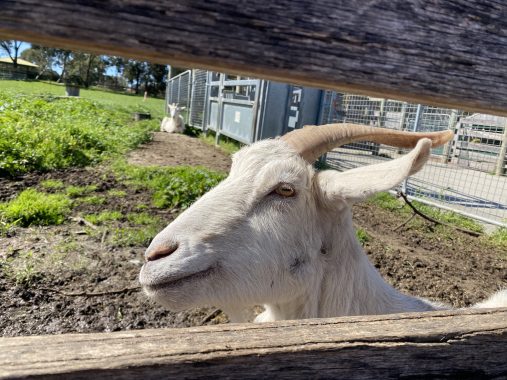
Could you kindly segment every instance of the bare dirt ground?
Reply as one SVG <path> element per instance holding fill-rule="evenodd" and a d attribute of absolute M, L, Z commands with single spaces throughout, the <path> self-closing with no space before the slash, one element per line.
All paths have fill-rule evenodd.
<path fill-rule="evenodd" d="M 213 309 L 201 309 L 178 313 L 168 311 L 150 301 L 138 290 L 124 290 L 135 287 L 146 244 L 126 245 L 113 238 L 119 229 L 133 227 L 129 220 L 121 219 L 112 225 L 103 226 L 96 230 L 72 221 L 60 226 L 19 228 L 7 237 L 0 238 L 0 316 L 0 333 L 4 336 L 77 332 L 93 332 L 160 327 L 180 327 L 200 324 Z M 405 218 L 368 203 L 362 203 L 354 208 L 355 223 L 371 236 L 364 249 L 372 261 L 391 284 L 408 293 L 442 301 L 460 307 L 479 301 L 499 288 L 507 287 L 507 255 L 501 249 L 486 245 L 480 240 L 455 231 L 438 231 L 425 222 L 414 222 L 395 232 L 392 230 Z M 27 187 L 39 187 L 42 180 L 50 178 L 63 180 L 66 185 L 97 185 L 94 195 L 105 200 L 100 204 L 79 204 L 73 211 L 75 217 L 108 209 L 126 213 L 143 211 L 161 219 L 167 225 L 176 215 L 174 211 L 152 207 L 149 193 L 136 190 L 118 181 L 106 168 L 97 167 L 39 174 L 31 174 L 15 180 L 0 179 L 0 201 L 5 201 Z M 230 157 L 197 139 L 186 136 L 156 133 L 153 142 L 142 147 L 129 155 L 129 162 L 141 165 L 202 165 L 212 169 L 226 171 L 230 165 Z M 125 191 L 125 196 L 120 197 L 108 194 L 111 189 Z M 120 290 L 119 294 L 89 296 L 88 294 Z M 224 314 L 205 323 L 218 323 L 226 321 Z M 6 262 L 16 263 L 17 278 Z"/>

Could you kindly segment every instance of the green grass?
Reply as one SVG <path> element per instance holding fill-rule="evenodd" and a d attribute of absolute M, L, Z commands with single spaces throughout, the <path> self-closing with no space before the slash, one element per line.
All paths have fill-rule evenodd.
<path fill-rule="evenodd" d="M 165 109 L 165 103 L 164 99 L 150 98 L 143 102 L 143 96 L 137 95 L 121 94 L 92 88 L 90 89 L 80 89 L 80 97 L 84 99 L 100 103 L 104 105 L 122 109 L 129 112 L 141 111 L 151 113 L 152 117 L 161 119 L 164 115 Z M 32 82 L 22 81 L 0 80 L 0 92 L 12 92 L 17 94 L 34 95 L 42 95 L 65 96 L 65 85 L 47 82 L 30 81 Z"/>
<path fill-rule="evenodd" d="M 417 201 L 412 201 L 412 203 L 420 212 L 439 221 L 458 227 L 481 233 L 484 231 L 484 227 L 478 222 L 454 212 L 442 210 L 436 207 L 429 206 Z M 381 192 L 376 194 L 368 199 L 368 202 L 384 209 L 405 215 L 409 215 L 413 212 L 408 205 L 406 205 L 404 201 L 398 199 L 389 193 L 385 192 Z"/>
<path fill-rule="evenodd" d="M 63 182 L 59 180 L 48 179 L 48 180 L 41 181 L 40 185 L 43 189 L 50 190 L 60 190 L 64 188 L 65 186 Z"/>
<path fill-rule="evenodd" d="M 106 199 L 105 197 L 96 195 L 90 195 L 92 196 L 88 196 L 81 198 L 78 199 L 79 203 L 81 203 L 93 205 L 100 205 L 105 204 L 107 200 Z"/>
<path fill-rule="evenodd" d="M 368 198 L 367 202 L 376 205 L 381 208 L 386 210 L 393 211 L 401 211 L 405 212 L 408 208 L 408 206 L 404 206 L 404 203 L 389 193 L 387 192 L 382 192 L 375 194 L 369 198 Z M 403 211 L 404 207 L 407 208 Z"/>
<path fill-rule="evenodd" d="M 127 195 L 126 191 L 116 189 L 112 189 L 107 192 L 108 196 L 120 198 L 120 197 L 124 197 Z"/>
<path fill-rule="evenodd" d="M 155 224 L 159 225 L 160 223 L 160 219 L 150 214 L 145 212 L 140 212 L 142 213 L 129 213 L 127 216 L 127 220 L 133 224 L 140 225 L 151 225 L 155 223 Z"/>
<path fill-rule="evenodd" d="M 68 196 L 74 198 L 81 197 L 93 192 L 97 189 L 97 186 L 95 185 L 79 186 L 75 186 L 71 185 L 66 188 L 65 191 Z"/>
<path fill-rule="evenodd" d="M 119 247 L 131 247 L 138 246 L 147 247 L 153 238 L 162 228 L 162 226 L 158 226 L 153 224 L 153 225 L 138 227 L 127 227 L 117 228 L 113 230 L 112 239 L 112 244 Z"/>
<path fill-rule="evenodd" d="M 507 228 L 497 228 L 495 231 L 487 236 L 487 241 L 492 244 L 499 247 L 504 248 L 505 248 L 506 252 L 507 252 Z M 507 257 L 507 253 L 506 254 Z"/>
<path fill-rule="evenodd" d="M 115 221 L 119 220 L 123 218 L 123 214 L 122 213 L 118 211 L 113 211 L 107 210 L 97 214 L 89 214 L 84 216 L 84 219 L 95 225 L 101 225 L 108 222 Z"/>
<path fill-rule="evenodd" d="M 131 121 L 131 111 L 139 105 L 129 104 L 129 96 L 93 91 L 94 98 L 56 98 L 52 94 L 58 86 L 34 82 L 0 81 L 0 128 L 3 132 L 0 136 L 0 176 L 12 176 L 31 171 L 47 171 L 75 166 L 91 165 L 102 161 L 107 158 L 120 155 L 151 138 L 150 132 L 159 128 L 159 119 L 137 122 Z M 37 90 L 48 89 L 45 95 L 37 94 Z"/>
<path fill-rule="evenodd" d="M 22 252 L 15 258 L 11 256 L 0 258 L 0 269 L 5 277 L 13 281 L 18 285 L 23 285 L 27 286 L 32 284 L 36 279 L 42 277 L 42 273 L 38 269 L 38 265 L 39 261 L 37 257 L 34 256 L 32 251 L 25 251 L 27 252 Z"/>
<path fill-rule="evenodd" d="M 117 177 L 126 183 L 137 187 L 151 190 L 153 193 L 153 203 L 156 207 L 163 208 L 178 208 L 183 209 L 189 207 L 194 201 L 219 183 L 226 175 L 222 173 L 212 171 L 202 167 L 159 167 L 155 166 L 149 167 L 129 165 L 122 161 L 118 161 L 113 166 Z"/>
<path fill-rule="evenodd" d="M 66 196 L 62 194 L 50 194 L 39 192 L 34 189 L 27 189 L 22 192 L 14 199 L 6 203 L 0 204 L 0 215 L 6 222 L 15 223 L 20 226 L 25 227 L 32 225 L 55 225 L 62 224 L 70 212 L 71 204 L 71 200 Z"/>
<path fill-rule="evenodd" d="M 356 235 L 361 245 L 365 246 L 364 245 L 371 240 L 371 238 L 369 234 L 363 229 L 359 228 L 356 232 Z"/>
<path fill-rule="evenodd" d="M 225 136 L 220 137 L 219 145 L 218 145 L 221 150 L 230 155 L 238 151 L 244 145 L 234 140 L 230 139 Z M 199 138 L 207 144 L 215 146 L 215 135 L 210 131 L 207 135 L 203 134 L 199 134 Z"/>

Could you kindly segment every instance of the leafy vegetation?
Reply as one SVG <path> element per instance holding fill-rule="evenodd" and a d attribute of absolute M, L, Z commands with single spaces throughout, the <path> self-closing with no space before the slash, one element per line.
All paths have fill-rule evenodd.
<path fill-rule="evenodd" d="M 234 140 L 230 139 L 225 136 L 221 136 L 219 142 L 218 147 L 227 154 L 231 155 L 239 150 L 242 146 L 244 145 Z M 215 146 L 215 137 L 214 133 L 210 132 L 207 135 L 203 134 L 199 134 L 199 138 L 207 144 Z"/>
<path fill-rule="evenodd" d="M 71 185 L 73 186 L 68 186 L 65 191 L 67 195 L 74 198 L 81 197 L 90 193 L 96 190 L 97 186 L 93 185 L 83 186 L 75 186 Z"/>
<path fill-rule="evenodd" d="M 125 109 L 109 107 L 99 103 L 83 99 L 63 99 L 52 97 L 17 95 L 0 92 L 0 127 L 2 131 L 0 138 L 0 176 L 15 175 L 31 171 L 46 171 L 76 166 L 83 166 L 93 164 L 113 155 L 122 153 L 150 139 L 150 132 L 158 127 L 158 121 L 145 121 L 136 123 L 130 122 L 130 113 Z"/>
<path fill-rule="evenodd" d="M 483 232 L 484 228 L 480 223 L 454 212 L 447 211 L 421 203 L 417 201 L 410 202 L 422 213 L 436 220 L 473 231 L 478 232 Z M 405 202 L 396 198 L 389 193 L 385 192 L 381 192 L 369 198 L 368 201 L 369 202 L 387 210 L 409 215 L 412 211 L 409 206 L 405 204 Z"/>
<path fill-rule="evenodd" d="M 63 182 L 59 180 L 48 179 L 48 180 L 41 181 L 40 185 L 43 189 L 52 190 L 59 190 L 64 188 L 65 186 Z"/>
<path fill-rule="evenodd" d="M 97 214 L 89 214 L 84 217 L 85 219 L 91 223 L 96 225 L 100 225 L 110 221 L 115 221 L 119 220 L 124 217 L 122 213 L 118 211 L 113 211 L 107 210 Z"/>
<path fill-rule="evenodd" d="M 365 246 L 364 245 L 371 240 L 371 238 L 369 234 L 363 229 L 360 228 L 356 230 L 356 235 L 361 245 Z"/>
<path fill-rule="evenodd" d="M 55 225 L 63 223 L 70 211 L 71 201 L 67 196 L 60 194 L 49 194 L 38 191 L 34 189 L 27 189 L 22 192 L 14 199 L 6 203 L 0 204 L 0 215 L 6 222 L 15 223 L 20 226 L 25 227 L 32 225 Z"/>
<path fill-rule="evenodd" d="M 42 277 L 41 272 L 37 270 L 37 265 L 38 261 L 34 256 L 32 251 L 25 252 L 21 252 L 16 258 L 9 256 L 0 259 L 0 269 L 4 276 L 14 281 L 18 285 L 30 285 L 36 278 Z"/>
<path fill-rule="evenodd" d="M 79 203 L 83 203 L 93 205 L 101 205 L 105 203 L 106 203 L 106 198 L 102 196 L 96 195 L 92 195 L 81 198 L 79 198 L 78 201 Z"/>
<path fill-rule="evenodd" d="M 505 248 L 505 249 L 507 253 L 507 228 L 497 228 L 495 231 L 487 236 L 487 241 L 496 246 Z M 507 258 L 507 254 L 506 252 L 506 256 Z"/>
<path fill-rule="evenodd" d="M 154 119 L 161 119 L 164 115 L 165 100 L 156 98 L 148 97 L 146 100 L 141 96 L 122 94 L 91 88 L 93 89 L 80 89 L 80 98 L 94 103 L 98 103 L 107 108 L 127 112 L 141 111 L 150 113 Z M 65 85 L 52 82 L 40 82 L 36 81 L 28 82 L 20 81 L 0 80 L 0 93 L 8 93 L 12 96 L 23 94 L 32 97 L 56 97 L 65 95 Z"/>
<path fill-rule="evenodd" d="M 194 201 L 219 183 L 225 176 L 224 174 L 212 171 L 202 167 L 144 167 L 126 164 L 125 162 L 118 162 L 115 166 L 115 172 L 119 178 L 129 184 L 142 188 L 146 188 L 153 191 L 153 203 L 156 207 L 165 208 L 178 208 L 183 209 L 189 207 Z"/>

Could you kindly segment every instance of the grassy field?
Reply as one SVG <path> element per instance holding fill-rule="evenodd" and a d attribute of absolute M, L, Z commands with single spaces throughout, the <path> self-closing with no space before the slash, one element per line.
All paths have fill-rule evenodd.
<path fill-rule="evenodd" d="M 0 138 L 0 176 L 8 175 L 12 176 L 32 171 L 42 171 L 94 164 L 114 155 L 121 154 L 150 139 L 150 132 L 157 129 L 164 111 L 164 101 L 160 99 L 148 99 L 144 101 L 142 97 L 119 94 L 97 90 L 82 90 L 80 98 L 67 98 L 59 95 L 64 95 L 64 87 L 60 85 L 40 82 L 0 81 L 0 127 L 2 131 Z M 150 121 L 132 122 L 132 113 L 136 111 L 150 112 L 153 117 Z"/>
<path fill-rule="evenodd" d="M 95 89 L 81 89 L 80 93 L 80 97 L 86 99 L 99 102 L 103 105 L 107 105 L 112 106 L 117 109 L 120 108 L 130 112 L 137 111 L 150 112 L 154 118 L 162 118 L 164 114 L 165 103 L 164 99 L 150 98 L 143 102 L 143 96 L 121 94 Z M 4 93 L 34 95 L 42 95 L 65 96 L 65 86 L 61 84 L 34 81 L 30 82 L 22 81 L 0 80 L 0 93 Z"/>

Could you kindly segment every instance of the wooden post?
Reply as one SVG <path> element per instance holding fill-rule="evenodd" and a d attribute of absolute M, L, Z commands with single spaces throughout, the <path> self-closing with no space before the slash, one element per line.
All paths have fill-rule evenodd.
<path fill-rule="evenodd" d="M 338 89 L 346 92 L 502 115 L 507 115 L 507 55 L 504 50 L 507 45 L 507 2 L 492 0 L 447 1 L 385 0 L 366 2 L 315 0 L 264 0 L 231 2 L 227 0 L 176 0 L 172 1 L 122 0 L 99 2 L 60 0 L 5 0 L 1 2 L 0 23 L 0 38 L 29 41 L 44 45 L 141 59 L 163 64 L 170 63 L 179 67 L 195 67 L 327 89 Z"/>
<path fill-rule="evenodd" d="M 307 320 L 259 324 L 228 324 L 193 328 L 140 330 L 97 334 L 76 334 L 7 338 L 0 338 L 0 378 L 58 378 L 87 379 L 91 378 L 146 379 L 173 378 L 231 378 L 252 379 L 269 378 L 286 379 L 333 378 L 349 379 L 442 378 L 506 378 L 507 372 L 507 309 L 494 310 L 469 310 Z"/>

